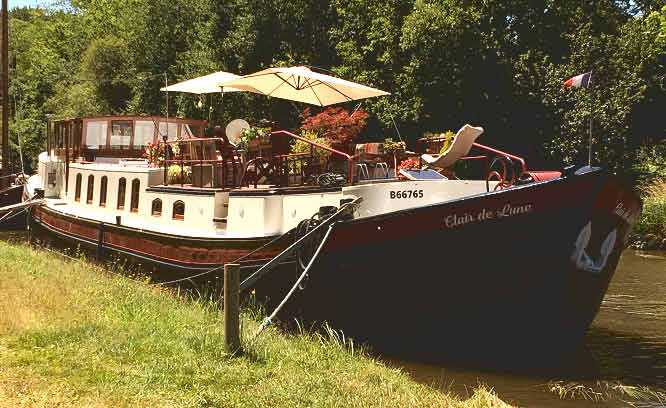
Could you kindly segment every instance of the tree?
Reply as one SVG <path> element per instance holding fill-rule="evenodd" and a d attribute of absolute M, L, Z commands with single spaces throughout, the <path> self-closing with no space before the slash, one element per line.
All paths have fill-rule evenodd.
<path fill-rule="evenodd" d="M 117 114 L 123 112 L 131 95 L 131 90 L 127 82 L 131 71 L 127 66 L 128 54 L 127 46 L 115 36 L 110 35 L 93 41 L 88 48 L 82 58 L 80 74 L 82 81 L 88 82 L 95 91 L 96 96 L 102 102 L 103 106 L 107 106 L 111 113 Z"/>

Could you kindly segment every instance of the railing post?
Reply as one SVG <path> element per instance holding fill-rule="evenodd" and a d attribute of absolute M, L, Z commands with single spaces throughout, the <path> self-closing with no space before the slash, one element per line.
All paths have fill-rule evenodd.
<path fill-rule="evenodd" d="M 226 172 L 227 168 L 227 164 L 226 151 L 222 156 L 222 165 L 221 169 L 222 181 L 222 188 L 225 189 L 227 185 L 227 176 Z M 232 182 L 232 188 L 234 187 Z M 234 175 L 235 177 L 235 173 L 234 171 Z"/>
<path fill-rule="evenodd" d="M 225 335 L 225 348 L 228 353 L 236 353 L 240 348 L 239 318 L 240 274 L 240 264 L 224 264 L 224 313 Z"/>
<path fill-rule="evenodd" d="M 184 161 L 183 155 L 182 142 L 179 141 L 179 154 L 180 158 L 181 176 L 181 188 L 183 187 L 184 183 Z"/>
<path fill-rule="evenodd" d="M 200 180 L 201 186 L 200 184 L 200 189 L 204 188 L 203 171 L 203 164 L 205 147 L 203 142 L 200 142 L 201 150 L 201 154 L 199 157 L 199 166 Z M 193 174 L 191 178 L 194 178 Z"/>
<path fill-rule="evenodd" d="M 164 176 L 163 174 L 164 179 L 163 182 L 165 186 L 168 186 L 168 170 L 169 150 L 169 146 L 166 142 L 166 138 L 164 138 L 164 158 L 163 162 L 164 166 Z M 159 151 L 159 145 L 158 147 L 158 153 Z"/>

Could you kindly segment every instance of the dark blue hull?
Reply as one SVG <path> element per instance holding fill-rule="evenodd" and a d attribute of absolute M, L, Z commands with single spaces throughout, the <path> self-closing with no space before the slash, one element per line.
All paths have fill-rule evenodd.
<path fill-rule="evenodd" d="M 575 347 L 594 318 L 613 275 L 631 225 L 624 218 L 609 210 L 623 201 L 640 213 L 640 202 L 611 179 L 598 172 L 567 181 L 563 180 L 508 190 L 494 196 L 484 196 L 412 211 L 337 225 L 330 238 L 334 243 L 320 260 L 295 303 L 306 318 L 328 322 L 331 326 L 343 329 L 346 335 L 369 342 L 379 349 L 402 352 L 431 359 L 461 357 L 469 361 L 469 357 L 510 359 L 516 356 L 559 356 Z M 572 260 L 576 239 L 589 222 L 592 232 L 586 251 L 591 257 L 598 260 L 604 239 L 614 230 L 620 238 L 606 255 L 605 263 L 599 271 L 582 270 Z M 532 207 L 529 212 L 479 221 L 479 208 L 496 209 L 508 203 L 523 204 L 528 202 Z M 474 221 L 448 229 L 445 219 L 462 208 L 469 208 Z M 534 195 L 548 196 L 570 188 L 572 193 L 585 195 L 572 200 L 561 197 L 551 204 Z M 471 201 L 486 201 L 480 207 Z M 439 220 L 439 228 L 431 228 Z M 352 240 L 353 244 L 340 244 Z"/>

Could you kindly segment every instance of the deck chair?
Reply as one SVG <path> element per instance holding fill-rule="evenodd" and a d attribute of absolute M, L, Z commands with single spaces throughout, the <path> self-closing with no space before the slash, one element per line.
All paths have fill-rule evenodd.
<path fill-rule="evenodd" d="M 441 168 L 447 168 L 451 166 L 459 159 L 469 153 L 474 142 L 485 130 L 481 127 L 473 127 L 466 123 L 458 132 L 449 148 L 442 154 L 436 155 L 422 154 L 421 159 L 430 166 Z"/>

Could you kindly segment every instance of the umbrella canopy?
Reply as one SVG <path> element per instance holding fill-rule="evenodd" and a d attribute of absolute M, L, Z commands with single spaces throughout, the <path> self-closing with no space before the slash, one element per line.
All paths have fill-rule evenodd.
<path fill-rule="evenodd" d="M 231 80 L 236 78 L 240 78 L 240 76 L 235 74 L 221 71 L 194 78 L 161 88 L 161 91 L 176 92 L 182 92 L 198 94 L 213 93 L 220 93 L 222 90 L 219 84 L 222 82 Z M 225 88 L 223 92 L 231 92 L 244 91 L 240 89 L 230 88 Z"/>
<path fill-rule="evenodd" d="M 325 106 L 343 102 L 390 94 L 386 92 L 331 76 L 315 72 L 304 66 L 299 67 L 277 68 L 271 68 L 220 83 L 226 93 L 229 87 L 279 98 L 302 102 L 319 106 Z"/>

